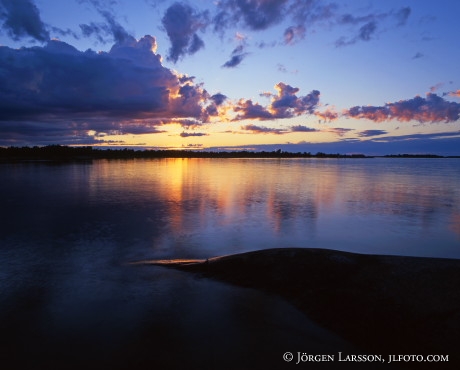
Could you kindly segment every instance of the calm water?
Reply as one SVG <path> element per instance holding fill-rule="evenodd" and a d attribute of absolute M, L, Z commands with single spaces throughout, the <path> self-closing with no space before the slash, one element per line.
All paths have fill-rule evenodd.
<path fill-rule="evenodd" d="M 460 161 L 456 159 L 279 159 L 248 160 L 242 159 L 165 159 L 159 160 L 104 161 L 69 164 L 32 163 L 0 165 L 0 196 L 1 212 L 0 235 L 0 347 L 11 357 L 17 356 L 18 365 L 27 356 L 30 367 L 47 368 L 54 362 L 62 368 L 79 367 L 92 362 L 114 368 L 114 364 L 158 365 L 160 369 L 181 368 L 185 364 L 198 368 L 223 368 L 252 368 L 264 361 L 283 367 L 282 354 L 288 350 L 318 353 L 353 350 L 348 343 L 318 327 L 286 302 L 256 291 L 238 288 L 159 267 L 134 267 L 126 264 L 131 261 L 161 258 L 201 258 L 267 248 L 284 247 L 328 248 L 363 253 L 460 258 Z"/>

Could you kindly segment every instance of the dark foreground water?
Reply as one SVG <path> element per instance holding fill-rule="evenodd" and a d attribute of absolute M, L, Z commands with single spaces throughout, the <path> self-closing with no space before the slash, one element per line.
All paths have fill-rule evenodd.
<path fill-rule="evenodd" d="M 328 248 L 364 253 L 460 258 L 460 161 L 455 159 L 282 159 L 278 160 L 212 159 L 165 159 L 161 160 L 100 161 L 73 164 L 29 163 L 0 165 L 0 360 L 11 362 L 10 368 L 40 369 L 95 368 L 217 369 L 292 368 L 297 365 L 284 363 L 282 356 L 286 351 L 316 354 L 359 353 L 359 349 L 318 326 L 289 304 L 275 297 L 253 290 L 240 288 L 160 267 L 128 265 L 132 261 L 162 258 L 202 258 L 266 248 L 285 247 Z M 345 363 L 317 363 L 323 368 L 345 368 Z"/>

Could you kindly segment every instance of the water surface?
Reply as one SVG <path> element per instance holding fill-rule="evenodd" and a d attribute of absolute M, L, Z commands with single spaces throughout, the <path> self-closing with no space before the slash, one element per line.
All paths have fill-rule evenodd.
<path fill-rule="evenodd" d="M 47 365 L 63 356 L 66 367 L 94 362 L 112 365 L 140 362 L 158 365 L 162 368 L 179 368 L 185 364 L 215 368 L 225 356 L 229 368 L 242 364 L 254 366 L 263 360 L 270 364 L 281 359 L 285 351 L 331 352 L 354 348 L 340 338 L 318 327 L 293 307 L 275 297 L 251 290 L 238 288 L 159 267 L 134 267 L 127 264 L 131 261 L 161 258 L 202 258 L 267 248 L 290 247 L 328 248 L 363 253 L 460 258 L 460 162 L 455 159 L 171 159 L 112 161 L 101 160 L 84 163 L 25 163 L 0 165 L 0 198 L 2 206 L 0 229 L 0 326 L 1 347 L 12 356 Z M 261 356 L 262 351 L 274 357 Z"/>

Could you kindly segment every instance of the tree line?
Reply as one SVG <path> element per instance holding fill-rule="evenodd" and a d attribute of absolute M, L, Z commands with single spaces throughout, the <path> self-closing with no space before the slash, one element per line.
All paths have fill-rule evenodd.
<path fill-rule="evenodd" d="M 366 156 L 362 154 L 328 154 L 321 152 L 314 154 L 310 152 L 287 152 L 280 149 L 272 151 L 216 151 L 180 150 L 152 150 L 150 149 L 138 150 L 126 148 L 121 149 L 103 148 L 96 148 L 89 146 L 80 146 L 76 147 L 57 145 L 47 145 L 49 146 L 17 147 L 0 147 L 0 158 L 4 160 L 81 160 L 104 159 L 121 159 L 144 158 L 365 158 Z"/>

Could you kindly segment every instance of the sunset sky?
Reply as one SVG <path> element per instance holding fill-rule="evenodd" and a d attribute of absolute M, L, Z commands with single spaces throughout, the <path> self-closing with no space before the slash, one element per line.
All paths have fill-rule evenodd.
<path fill-rule="evenodd" d="M 0 146 L 47 145 L 51 144 L 170 149 L 238 150 L 274 150 L 378 154 L 425 153 L 460 155 L 460 1 L 392 0 L 385 1 L 253 0 L 187 1 L 147 0 L 0 0 Z"/>

